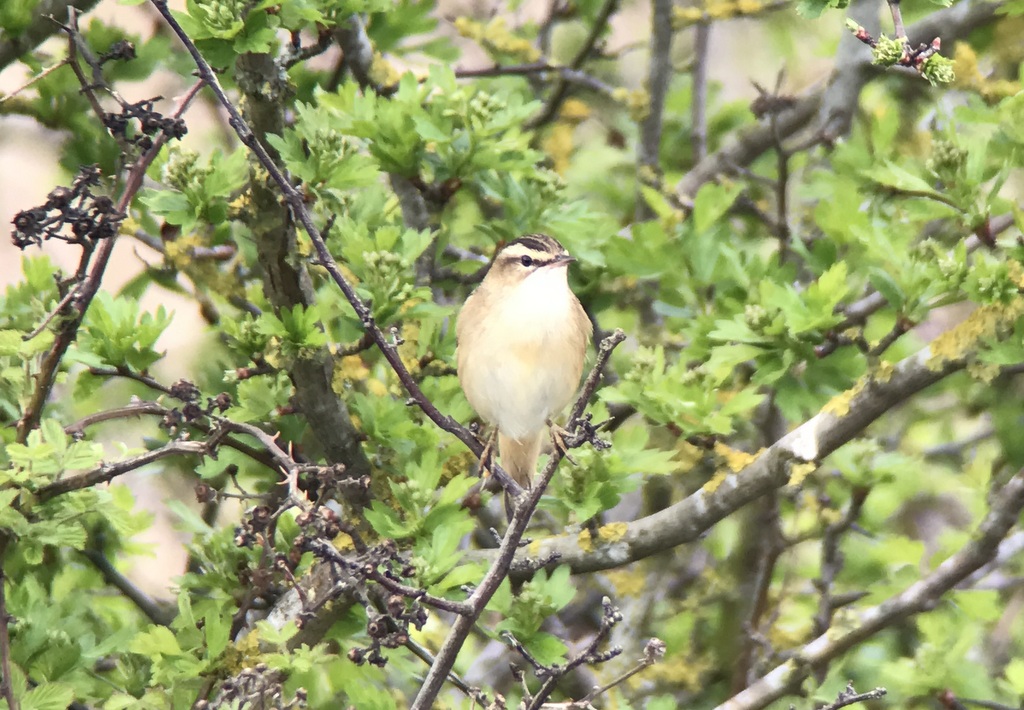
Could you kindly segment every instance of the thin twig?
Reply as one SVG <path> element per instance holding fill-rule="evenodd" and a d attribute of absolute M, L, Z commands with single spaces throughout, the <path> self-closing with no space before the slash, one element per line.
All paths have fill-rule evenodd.
<path fill-rule="evenodd" d="M 143 401 L 132 403 L 123 407 L 97 412 L 86 416 L 65 428 L 65 433 L 74 436 L 82 434 L 86 428 L 105 421 L 138 417 L 144 415 L 151 415 L 164 416 L 170 411 L 165 407 L 154 402 Z"/>
<path fill-rule="evenodd" d="M 606 96 L 613 95 L 614 87 L 587 73 L 569 66 L 554 65 L 546 61 L 538 61 L 523 64 L 509 65 L 496 64 L 490 67 L 474 69 L 459 69 L 455 71 L 456 78 L 469 78 L 511 76 L 531 76 L 541 74 L 555 74 L 559 80 L 593 90 Z"/>
<path fill-rule="evenodd" d="M 103 483 L 107 483 L 120 476 L 164 458 L 181 455 L 206 456 L 214 446 L 210 440 L 206 442 L 182 441 L 173 441 L 157 449 L 110 464 L 103 464 L 85 473 L 55 481 L 40 488 L 36 493 L 39 502 L 44 502 L 62 494 L 84 489 Z"/>
<path fill-rule="evenodd" d="M 590 56 L 598 40 L 605 30 L 610 17 L 618 5 L 618 0 L 605 0 L 598 13 L 588 35 L 584 41 L 581 47 L 568 66 L 573 70 L 579 70 Z M 526 122 L 526 129 L 536 129 L 548 123 L 556 117 L 561 106 L 568 94 L 569 82 L 560 76 L 543 107 L 539 113 Z"/>
<path fill-rule="evenodd" d="M 656 638 L 651 638 L 645 646 L 643 657 L 639 660 L 635 666 L 610 682 L 602 686 L 594 688 L 585 698 L 581 699 L 580 703 L 588 703 L 608 690 L 621 684 L 633 676 L 654 664 L 664 655 L 666 647 L 664 642 Z"/>
<path fill-rule="evenodd" d="M 577 654 L 565 664 L 550 669 L 540 689 L 535 693 L 526 706 L 526 710 L 541 710 L 546 700 L 554 691 L 560 680 L 576 668 L 585 663 L 596 663 L 608 661 L 620 654 L 622 649 L 614 646 L 609 652 L 599 652 L 597 648 L 605 642 L 615 625 L 623 619 L 621 612 L 613 605 L 608 597 L 604 597 L 602 601 L 603 613 L 600 627 L 585 649 Z"/>
<path fill-rule="evenodd" d="M 854 688 L 852 680 L 846 687 L 837 697 L 837 700 L 819 709 L 822 710 L 837 710 L 858 703 L 880 698 L 887 694 L 887 690 L 881 687 L 862 693 L 857 693 Z"/>
<path fill-rule="evenodd" d="M 77 295 L 77 286 L 73 285 L 52 310 L 45 316 L 40 324 L 30 332 L 22 336 L 22 340 L 26 342 L 33 339 L 43 332 L 56 316 L 63 311 L 66 307 Z"/>
<path fill-rule="evenodd" d="M 158 602 L 149 596 L 118 571 L 102 551 L 92 548 L 86 548 L 81 552 L 101 574 L 106 582 L 117 589 L 128 599 L 154 624 L 162 626 L 168 626 L 177 614 L 172 604 L 165 602 Z"/>
<path fill-rule="evenodd" d="M 638 144 L 638 170 L 642 171 L 639 175 L 641 182 L 660 179 L 660 152 L 664 106 L 672 73 L 671 60 L 671 46 L 673 37 L 672 22 L 672 0 L 653 0 L 653 5 L 650 52 L 647 86 L 649 101 L 648 111 L 640 126 L 640 136 Z M 642 197 L 637 197 L 634 221 L 643 221 L 654 217 L 654 212 Z"/>
<path fill-rule="evenodd" d="M 694 51 L 695 55 L 692 70 L 691 139 L 693 154 L 693 160 L 696 164 L 707 156 L 707 117 L 708 83 L 707 76 L 709 60 L 709 51 L 711 28 L 710 22 L 702 21 L 696 25 L 694 44 Z"/>
<path fill-rule="evenodd" d="M 902 17 L 900 6 L 900 0 L 886 0 L 893 19 L 895 39 L 907 40 L 907 36 Z"/>
<path fill-rule="evenodd" d="M 77 288 L 76 297 L 68 304 L 65 315 L 69 317 L 61 323 L 52 346 L 42 359 L 36 379 L 36 385 L 28 404 L 17 424 L 17 442 L 24 443 L 29 433 L 38 426 L 44 406 L 55 383 L 60 364 L 67 350 L 74 341 L 90 304 L 97 293 L 115 244 L 116 238 L 103 239 L 96 251 L 89 272 Z M 117 214 L 126 214 L 135 194 L 141 186 L 146 171 L 169 138 L 162 131 L 155 139 L 152 147 L 137 159 L 129 170 L 119 199 L 115 207 Z M 182 115 L 202 86 L 202 82 L 197 82 L 178 102 L 170 117 L 178 118 Z M 80 269 L 85 270 L 89 265 L 89 257 L 84 255 Z"/>

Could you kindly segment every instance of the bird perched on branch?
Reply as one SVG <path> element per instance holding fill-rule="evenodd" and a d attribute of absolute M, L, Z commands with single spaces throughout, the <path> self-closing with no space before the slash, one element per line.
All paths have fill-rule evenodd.
<path fill-rule="evenodd" d="M 578 388 L 592 331 L 591 322 L 567 282 L 567 266 L 574 260 L 557 240 L 544 234 L 528 234 L 502 247 L 479 287 L 468 298 L 457 319 L 457 365 L 460 384 L 470 404 L 485 422 L 495 426 L 501 467 L 520 485 L 528 488 L 535 472 L 546 429 L 550 425 L 553 443 L 563 449 L 560 428 L 551 421 L 570 403 Z M 485 469 L 489 466 L 495 435 L 491 435 L 480 462 Z M 511 506 L 506 496 L 506 507 L 511 518 Z"/>

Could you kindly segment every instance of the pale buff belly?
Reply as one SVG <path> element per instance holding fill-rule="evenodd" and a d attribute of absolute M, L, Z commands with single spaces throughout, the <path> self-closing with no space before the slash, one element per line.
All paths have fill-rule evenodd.
<path fill-rule="evenodd" d="M 518 440 L 532 436 L 543 429 L 548 419 L 560 413 L 572 398 L 578 385 L 579 371 L 568 364 L 559 364 L 566 359 L 552 352 L 552 344 L 541 341 L 518 347 L 508 343 L 512 347 L 491 347 L 487 359 L 491 363 L 483 368 L 474 363 L 465 374 L 470 391 L 475 393 L 469 402 L 485 421 L 495 424 L 504 435 Z"/>

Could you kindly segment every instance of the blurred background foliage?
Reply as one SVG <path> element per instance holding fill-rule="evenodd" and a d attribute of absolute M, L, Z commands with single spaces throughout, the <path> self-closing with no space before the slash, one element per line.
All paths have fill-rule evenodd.
<path fill-rule="evenodd" d="M 614 446 L 608 451 L 579 450 L 558 472 L 530 534 L 614 537 L 616 523 L 640 519 L 721 481 L 820 410 L 843 417 L 853 396 L 930 342 L 934 359 L 965 359 L 968 367 L 904 401 L 789 484 L 724 517 L 699 540 L 619 568 L 572 576 L 564 565 L 502 587 L 454 669 L 469 683 L 518 699 L 501 631 L 510 631 L 542 664 L 560 663 L 596 631 L 603 596 L 611 597 L 627 619 L 611 634 L 624 656 L 566 677 L 556 698 L 577 698 L 628 669 L 651 635 L 667 642 L 665 660 L 601 696 L 606 708 L 714 707 L 743 690 L 817 636 L 860 623 L 857 612 L 900 593 L 970 541 L 1001 486 L 1024 464 L 1020 433 L 1024 248 L 1020 242 L 1024 35 L 1021 1 L 904 5 L 914 45 L 941 36 L 956 79 L 935 87 L 910 68 L 881 69 L 842 23 L 847 11 L 874 36 L 894 34 L 885 5 L 859 0 L 850 7 L 754 0 L 511 3 L 368 0 L 188 0 L 176 16 L 302 193 L 333 254 L 433 404 L 463 424 L 474 418 L 454 376 L 454 315 L 498 245 L 530 231 L 554 235 L 578 260 L 569 277 L 601 336 L 617 327 L 627 331 L 590 409 Z M 61 319 L 48 323 L 83 248 L 54 240 L 5 255 L 10 284 L 0 300 L 0 404 L 4 424 L 0 506 L 12 684 L 23 708 L 184 708 L 205 697 L 213 707 L 232 707 L 221 683 L 260 661 L 272 670 L 261 679 L 291 700 L 304 687 L 310 707 L 407 707 L 426 666 L 404 647 L 386 651 L 387 665 L 361 664 L 374 605 L 355 603 L 306 647 L 295 648 L 296 623 L 279 626 L 261 617 L 314 562 L 307 552 L 286 576 L 271 561 L 295 552 L 296 510 L 280 515 L 262 545 L 239 544 L 238 522 L 281 493 L 277 474 L 245 447 L 147 462 L 132 480 L 47 498 L 46 485 L 205 434 L 183 405 L 229 395 L 218 416 L 260 426 L 301 461 L 341 463 L 371 480 L 364 500 L 342 498 L 341 515 L 372 539 L 392 538 L 411 564 L 410 583 L 455 600 L 484 570 L 465 550 L 495 546 L 486 529 L 502 526 L 500 498 L 480 489 L 470 453 L 416 410 L 349 305 L 220 113 L 202 93 L 184 117 L 190 134 L 160 152 L 119 228 L 119 261 L 64 355 L 38 428 L 18 431 Z M 975 699 L 1017 708 L 1024 698 L 1024 575 L 1020 530 L 1009 535 L 992 569 L 824 663 L 781 705 L 833 700 L 846 684 L 887 687 L 892 706 L 932 708 Z M 39 15 L 66 13 L 66 2 L 9 0 L 0 6 L 0 68 L 10 91 L 0 99 L 0 126 L 44 127 L 67 185 L 84 165 L 98 165 L 113 196 L 129 154 L 96 117 L 65 57 L 69 43 Z M 184 93 L 195 67 L 149 4 L 82 2 L 81 37 L 97 57 L 128 38 L 137 56 L 103 64 L 103 79 L 131 102 Z M 339 461 L 327 440 L 334 435 L 296 392 L 299 362 L 328 362 L 321 398 L 340 401 L 360 453 Z M 433 612 L 413 640 L 436 651 L 450 620 Z M 154 507 L 175 520 L 176 535 L 142 543 Z M 132 565 L 154 554 L 164 577 L 139 590 Z M 96 414 L 153 401 L 168 411 L 135 419 Z M 473 706 L 452 689 L 437 707 Z M 166 351 L 175 320 L 187 345 Z M 179 379 L 194 383 L 200 394 L 180 399 Z M 158 563 L 172 547 L 180 566 Z"/>

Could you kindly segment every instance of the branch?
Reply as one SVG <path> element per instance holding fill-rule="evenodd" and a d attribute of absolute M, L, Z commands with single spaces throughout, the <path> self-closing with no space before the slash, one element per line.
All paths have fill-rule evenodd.
<path fill-rule="evenodd" d="M 605 29 L 611 15 L 617 8 L 618 0 L 605 0 L 598 13 L 588 35 L 580 49 L 569 64 L 569 68 L 573 70 L 580 70 L 592 52 L 598 40 Z M 568 96 L 569 82 L 560 76 L 540 112 L 526 122 L 526 129 L 536 129 L 548 123 L 555 118 L 562 104 Z"/>
<path fill-rule="evenodd" d="M 470 607 L 469 612 L 456 618 L 412 705 L 410 710 L 427 710 L 432 707 L 462 648 L 473 626 L 502 581 L 507 575 L 528 523 L 565 453 L 561 448 L 556 446 L 545 467 L 525 495 L 525 499 L 516 504 L 507 530 L 491 566 L 466 602 Z M 598 383 L 601 371 L 608 361 L 614 348 L 626 338 L 622 330 L 617 330 L 601 342 L 597 359 L 571 412 L 566 429 L 571 432 L 583 426 L 582 414 Z M 579 446 L 583 441 L 571 441 L 567 436 L 566 447 Z"/>
<path fill-rule="evenodd" d="M 672 74 L 671 57 L 671 48 L 673 36 L 672 19 L 673 0 L 653 0 L 651 40 L 647 89 L 649 97 L 649 109 L 640 126 L 640 136 L 638 146 L 638 169 L 641 183 L 660 178 L 660 148 L 665 100 Z M 638 195 L 634 221 L 650 220 L 654 215 L 653 211 L 642 197 Z"/>
<path fill-rule="evenodd" d="M 80 552 L 94 565 L 101 574 L 106 582 L 117 589 L 139 609 L 154 625 L 168 626 L 177 614 L 176 608 L 168 602 L 157 602 L 134 584 L 129 579 L 119 572 L 101 550 L 92 548 L 86 548 Z"/>
<path fill-rule="evenodd" d="M 124 460 L 109 464 L 103 464 L 85 473 L 55 481 L 39 489 L 35 494 L 40 504 L 60 495 L 90 487 L 103 483 L 107 483 L 122 475 L 164 458 L 181 455 L 207 456 L 215 445 L 209 441 L 204 442 L 186 441 L 173 441 L 160 448 Z"/>
<path fill-rule="evenodd" d="M 777 128 L 780 138 L 788 138 L 809 125 L 815 116 L 819 117 L 817 130 L 827 139 L 838 137 L 847 131 L 862 88 L 871 79 L 881 75 L 881 69 L 872 66 L 869 53 L 853 51 L 864 48 L 853 36 L 843 36 L 836 60 L 836 67 L 828 87 L 811 90 L 796 102 L 792 109 L 780 115 Z M 697 164 L 678 181 L 674 190 L 681 201 L 688 204 L 702 185 L 734 170 L 738 167 L 746 167 L 775 144 L 772 126 L 757 125 L 739 133 L 732 141 Z M 907 29 L 911 38 L 939 36 L 946 45 L 995 19 L 997 9 L 1004 3 L 973 0 L 964 1 L 932 13 Z"/>
<path fill-rule="evenodd" d="M 969 543 L 939 565 L 935 571 L 898 594 L 863 612 L 855 622 L 844 625 L 842 629 L 834 628 L 803 646 L 792 660 L 775 668 L 747 689 L 732 697 L 716 710 L 758 710 L 792 692 L 815 668 L 835 658 L 885 628 L 933 607 L 940 597 L 994 557 L 1001 541 L 1015 524 L 1024 506 L 1024 470 L 1020 470 L 997 494 L 990 497 L 994 504 Z"/>
<path fill-rule="evenodd" d="M 852 681 L 850 681 L 845 689 L 838 694 L 836 701 L 821 708 L 820 710 L 837 710 L 858 703 L 880 698 L 887 694 L 886 688 L 878 688 L 862 693 L 857 693 L 854 688 Z"/>
<path fill-rule="evenodd" d="M 836 398 L 812 418 L 760 453 L 756 459 L 738 472 L 728 472 L 720 483 L 705 487 L 667 508 L 627 524 L 622 532 L 616 531 L 614 539 L 603 544 L 597 539 L 583 548 L 576 536 L 559 536 L 539 541 L 518 556 L 512 569 L 512 579 L 526 579 L 553 557 L 577 574 L 617 568 L 683 544 L 696 541 L 712 526 L 748 503 L 788 483 L 793 465 L 819 461 L 863 432 L 865 428 L 892 408 L 905 402 L 908 398 L 965 367 L 969 353 L 947 358 L 936 356 L 929 345 L 895 365 L 881 377 L 866 376 L 850 390 Z M 471 551 L 465 557 L 466 562 L 490 560 L 494 551 Z M 964 329 L 939 336 L 948 342 L 956 339 L 956 332 L 965 332 L 974 325 L 970 319 L 963 325 Z"/>
<path fill-rule="evenodd" d="M 611 96 L 614 91 L 614 87 L 580 70 L 568 66 L 554 65 L 547 61 L 539 61 L 521 64 L 506 65 L 496 64 L 490 67 L 475 69 L 455 69 L 456 78 L 469 78 L 511 76 L 532 76 L 536 74 L 556 74 L 559 79 L 567 83 L 581 86 L 607 96 Z"/>
<path fill-rule="evenodd" d="M 88 269 L 88 273 L 80 284 L 72 287 L 76 295 L 67 304 L 63 315 L 67 317 L 61 322 L 50 350 L 43 356 L 36 379 L 36 384 L 29 402 L 17 424 L 17 442 L 24 443 L 29 433 L 38 426 L 46 402 L 55 383 L 60 364 L 67 350 L 74 341 L 90 304 L 97 293 L 115 244 L 116 237 L 101 239 L 89 269 L 91 250 L 86 250 L 79 268 L 83 272 Z M 141 185 L 147 169 L 168 140 L 168 134 L 161 132 L 154 140 L 151 148 L 143 153 L 129 169 L 121 193 L 114 210 L 117 214 L 125 215 L 134 197 Z M 179 100 L 170 118 L 180 118 L 201 87 L 203 82 L 197 82 Z"/>

